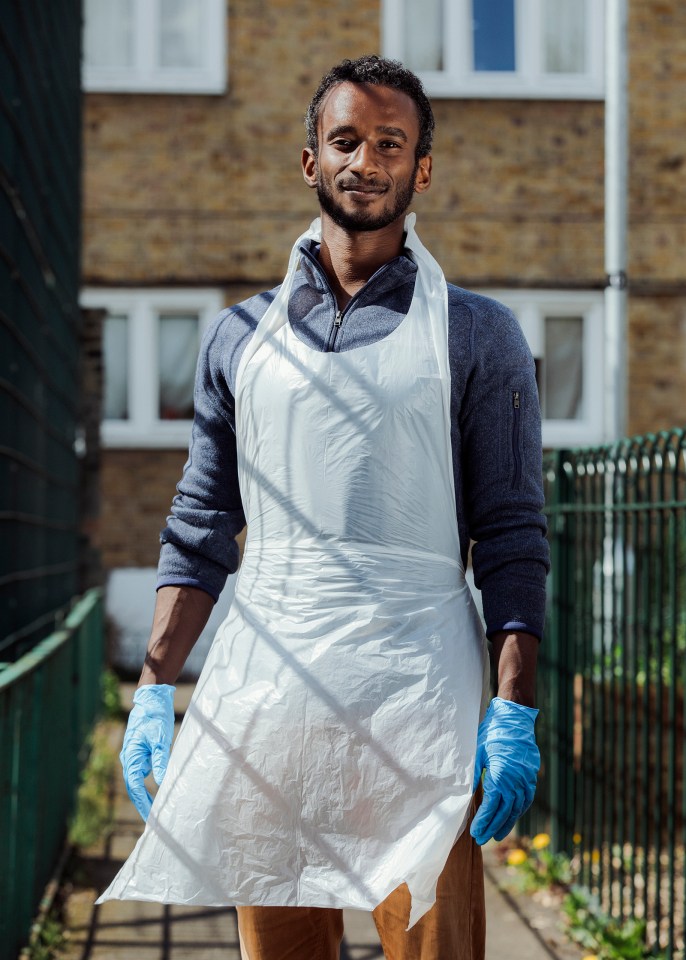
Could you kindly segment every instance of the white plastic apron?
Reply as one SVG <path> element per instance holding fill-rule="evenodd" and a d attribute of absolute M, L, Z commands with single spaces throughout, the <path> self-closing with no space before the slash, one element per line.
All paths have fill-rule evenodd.
<path fill-rule="evenodd" d="M 249 527 L 233 605 L 210 650 L 141 840 L 103 897 L 208 905 L 291 905 L 372 909 L 405 880 L 412 896 L 411 925 L 434 903 L 437 878 L 465 821 L 471 799 L 477 726 L 487 691 L 484 636 L 462 569 L 456 517 L 451 447 L 446 283 L 440 268 L 417 239 L 412 214 L 406 218 L 407 244 L 419 268 L 409 314 L 390 335 L 375 343 L 340 353 L 315 351 L 294 336 L 286 312 L 303 238 L 320 238 L 318 221 L 296 242 L 281 290 L 263 317 L 240 362 L 236 394 L 240 489 Z"/>

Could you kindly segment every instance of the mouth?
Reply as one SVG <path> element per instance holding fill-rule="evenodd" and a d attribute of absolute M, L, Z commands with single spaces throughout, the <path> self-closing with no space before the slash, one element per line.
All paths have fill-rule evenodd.
<path fill-rule="evenodd" d="M 370 199 L 376 196 L 379 196 L 386 192 L 386 188 L 373 184 L 354 183 L 344 183 L 339 185 L 340 189 L 347 194 L 355 198 L 361 198 Z"/>

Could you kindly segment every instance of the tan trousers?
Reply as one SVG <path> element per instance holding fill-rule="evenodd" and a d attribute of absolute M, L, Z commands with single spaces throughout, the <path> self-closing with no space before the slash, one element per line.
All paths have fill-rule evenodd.
<path fill-rule="evenodd" d="M 468 824 L 451 852 L 438 882 L 436 903 L 410 931 L 406 932 L 410 908 L 410 895 L 405 884 L 401 885 L 374 910 L 372 915 L 376 925 L 386 960 L 485 960 L 485 915 L 483 870 L 481 850 L 470 835 Z M 237 907 L 242 960 L 338 960 L 343 934 L 342 910 L 300 907 Z M 474 815 L 478 803 L 475 796 L 470 816 Z"/>

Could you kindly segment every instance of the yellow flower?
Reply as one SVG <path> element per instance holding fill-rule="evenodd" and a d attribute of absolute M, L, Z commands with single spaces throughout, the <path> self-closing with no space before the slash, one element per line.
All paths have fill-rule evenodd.
<path fill-rule="evenodd" d="M 591 852 L 591 861 L 594 865 L 600 863 L 601 857 L 600 851 L 596 849 Z"/>
<path fill-rule="evenodd" d="M 586 955 L 581 959 L 584 960 L 599 960 L 599 959 L 598 955 L 594 954 L 590 954 L 592 955 Z"/>
<path fill-rule="evenodd" d="M 514 849 L 508 854 L 507 863 L 512 866 L 518 866 L 522 864 L 527 860 L 527 856 L 524 850 L 520 849 Z"/>
<path fill-rule="evenodd" d="M 541 850 L 546 848 L 550 843 L 550 837 L 545 833 L 539 833 L 532 838 L 531 845 L 534 850 Z"/>
<path fill-rule="evenodd" d="M 581 834 L 577 832 L 573 836 L 573 842 L 576 846 L 577 845 L 581 843 L 582 838 Z M 583 960 L 587 960 L 587 958 L 583 958 Z M 593 955 L 588 955 L 591 956 Z"/>

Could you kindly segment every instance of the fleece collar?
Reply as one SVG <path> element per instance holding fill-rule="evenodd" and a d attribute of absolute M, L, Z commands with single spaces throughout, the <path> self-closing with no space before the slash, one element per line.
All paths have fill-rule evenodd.
<path fill-rule="evenodd" d="M 405 250 L 400 255 L 383 265 L 369 280 L 362 289 L 365 294 L 365 301 L 370 293 L 375 299 L 379 298 L 414 278 L 417 272 L 417 266 L 412 258 L 409 250 Z M 300 274 L 304 283 L 322 293 L 330 293 L 330 286 L 318 259 L 320 244 L 313 240 L 306 240 L 301 243 L 299 249 L 303 255 L 300 261 Z M 359 298 L 360 291 L 355 298 Z"/>

